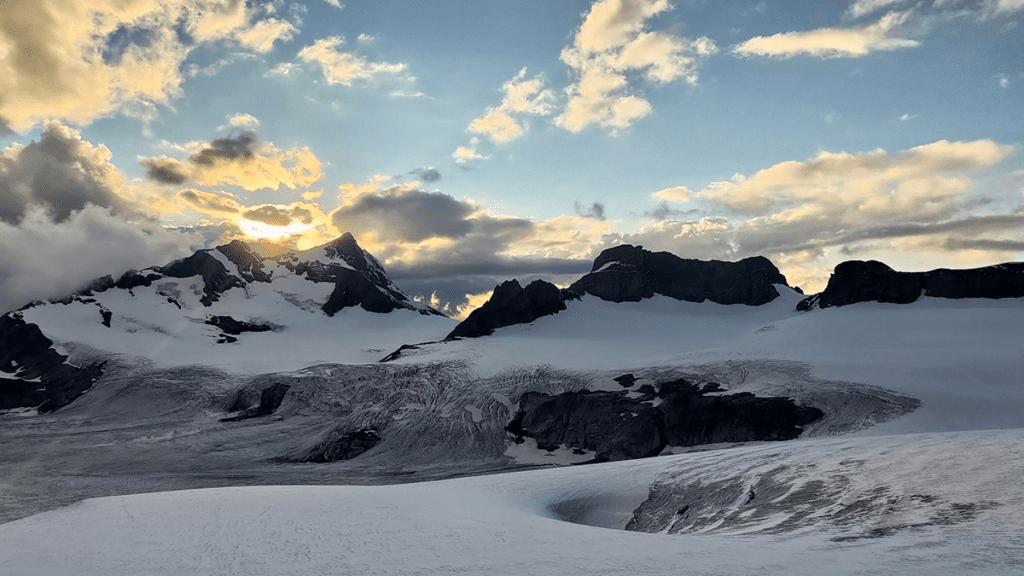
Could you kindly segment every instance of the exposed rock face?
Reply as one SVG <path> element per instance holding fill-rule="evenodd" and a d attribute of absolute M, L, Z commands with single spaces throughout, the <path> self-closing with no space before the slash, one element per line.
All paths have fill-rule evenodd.
<path fill-rule="evenodd" d="M 444 316 L 439 312 L 427 306 L 415 304 L 397 288 L 387 275 L 382 265 L 371 255 L 360 247 L 349 232 L 339 238 L 304 254 L 314 259 L 304 261 L 295 255 L 287 255 L 277 262 L 297 274 L 303 274 L 309 281 L 335 283 L 335 289 L 321 309 L 330 317 L 343 308 L 357 306 L 371 312 L 386 313 L 398 309 L 416 310 L 422 314 Z"/>
<path fill-rule="evenodd" d="M 762 256 L 747 258 L 737 262 L 707 261 L 684 259 L 667 252 L 650 252 L 639 246 L 621 245 L 602 252 L 595 261 L 591 272 L 570 286 L 568 290 L 580 294 L 589 294 L 612 302 L 638 301 L 659 294 L 690 302 L 701 302 L 708 300 L 721 304 L 763 305 L 780 296 L 773 284 L 788 285 L 785 278 L 771 262 Z"/>
<path fill-rule="evenodd" d="M 228 273 L 224 265 L 206 250 L 201 250 L 186 258 L 171 263 L 158 269 L 164 276 L 176 278 L 185 278 L 198 275 L 202 277 L 204 284 L 203 290 L 204 294 L 200 301 L 204 306 L 208 306 L 219 299 L 220 294 L 233 287 L 244 287 L 244 282 L 238 277 Z"/>
<path fill-rule="evenodd" d="M 238 341 L 235 337 L 244 332 L 261 332 L 270 331 L 274 328 L 271 325 L 237 320 L 230 316 L 224 315 L 219 316 L 213 316 L 206 320 L 205 323 L 220 328 L 223 334 L 217 343 L 232 343 Z"/>
<path fill-rule="evenodd" d="M 264 259 L 250 249 L 248 245 L 241 241 L 236 239 L 226 245 L 219 246 L 216 249 L 225 255 L 230 261 L 236 265 L 242 278 L 249 282 L 271 282 L 271 275 L 264 272 L 263 267 Z"/>
<path fill-rule="evenodd" d="M 40 413 L 52 412 L 72 402 L 91 387 L 102 374 L 104 365 L 100 363 L 82 368 L 67 363 L 67 356 L 62 355 L 52 348 L 53 342 L 44 336 L 36 324 L 26 323 L 17 311 L 0 316 L 0 409 L 36 407 Z"/>
<path fill-rule="evenodd" d="M 542 280 L 536 280 L 524 288 L 515 279 L 503 283 L 495 288 L 489 300 L 482 306 L 474 311 L 447 336 L 446 340 L 458 337 L 477 337 L 490 334 L 497 328 L 511 325 L 531 322 L 543 316 L 551 315 L 566 309 L 563 294 L 555 285 Z"/>
<path fill-rule="evenodd" d="M 880 262 L 874 261 L 846 261 L 836 267 L 824 291 L 801 301 L 797 306 L 797 310 L 808 310 L 870 301 L 903 304 L 914 302 L 922 296 L 945 298 L 1013 298 L 1024 297 L 1024 263 L 1010 263 L 980 268 L 960 270 L 940 269 L 927 272 L 899 272 Z"/>
<path fill-rule="evenodd" d="M 660 384 L 657 390 L 648 385 L 640 387 L 641 397 L 627 398 L 627 392 L 599 392 L 583 391 L 552 396 L 534 392 L 525 393 L 520 399 L 520 410 L 506 428 L 519 438 L 533 437 L 540 448 L 551 450 L 559 446 L 594 451 L 595 461 L 618 460 L 658 455 L 667 445 L 679 447 L 714 443 L 793 439 L 800 435 L 802 427 L 822 417 L 824 413 L 818 408 L 799 406 L 787 398 L 760 398 L 748 393 L 709 396 L 705 394 L 721 391 L 717 384 L 708 384 L 702 388 L 684 379 Z"/>

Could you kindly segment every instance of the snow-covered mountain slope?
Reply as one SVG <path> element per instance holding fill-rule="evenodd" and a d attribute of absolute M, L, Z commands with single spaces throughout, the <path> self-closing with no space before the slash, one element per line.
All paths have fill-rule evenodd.
<path fill-rule="evenodd" d="M 1024 562 L 1024 483 L 1024 373 L 1020 326 L 1024 324 L 1024 298 L 920 298 L 909 304 L 866 302 L 796 311 L 802 295 L 779 283 L 776 298 L 760 305 L 697 303 L 660 295 L 618 303 L 587 294 L 564 301 L 565 308 L 496 328 L 487 336 L 438 341 L 455 322 L 406 309 L 379 315 L 351 305 L 328 317 L 322 306 L 336 289 L 319 293 L 305 311 L 277 281 L 316 286 L 293 260 L 247 260 L 234 256 L 240 287 L 220 276 L 157 293 L 164 278 L 132 287 L 156 308 L 160 298 L 187 303 L 160 322 L 188 317 L 180 336 L 140 340 L 167 352 L 138 354 L 139 343 L 125 339 L 121 356 L 87 354 L 119 341 L 77 344 L 75 322 L 58 342 L 72 358 L 106 358 L 106 372 L 83 397 L 51 414 L 0 413 L 0 522 L 0 565 L 22 574 L 218 574 L 397 573 L 580 574 L 837 573 L 1016 574 Z M 131 302 L 102 301 L 112 288 L 64 305 L 38 306 L 21 314 L 78 309 L 81 326 L 111 334 Z M 390 484 L 618 457 L 632 430 L 654 436 L 633 455 L 660 449 L 662 457 L 393 486 L 307 486 L 326 484 Z M 763 424 L 733 417 L 753 408 L 798 416 L 759 439 L 800 438 L 788 441 L 702 445 Z M 367 334 L 386 342 L 404 319 L 416 326 L 436 321 L 441 330 L 399 333 L 404 346 L 381 350 L 366 343 Z M 721 407 L 736 408 L 734 415 L 696 423 L 708 433 L 670 430 L 679 414 L 722 415 Z M 236 334 L 237 343 L 209 344 L 232 331 L 277 323 L 286 329 Z M 316 342 L 260 339 L 296 337 L 296 324 Z M 329 336 L 337 321 L 359 334 Z M 97 303 L 109 308 L 111 329 L 96 324 L 105 318 Z M 55 312 L 40 325 L 59 325 L 65 317 Z M 676 445 L 676 438 L 690 434 L 696 446 Z M 357 264 L 342 257 L 332 274 Z M 252 302 L 277 302 L 255 315 Z M 542 408 L 566 407 L 547 421 Z M 219 360 L 217 351 L 250 351 Z M 30 375 L 20 362 L 7 373 Z M 335 255 L 319 254 L 323 269 Z M 603 402 L 612 412 L 589 411 Z"/>
<path fill-rule="evenodd" d="M 560 575 L 571 574 L 716 574 L 873 575 L 878 574 L 1017 575 L 1024 560 L 1024 533 L 1019 520 L 1023 508 L 1021 430 L 799 441 L 659 458 L 394 486 L 288 486 L 211 489 L 101 498 L 0 526 L 0 560 L 5 571 L 23 576 L 182 574 L 197 575 L 418 574 Z"/>
<path fill-rule="evenodd" d="M 87 290 L 56 302 L 38 302 L 5 317 L 12 323 L 37 326 L 44 337 L 84 365 L 112 356 L 124 359 L 140 358 L 158 367 L 200 365 L 249 374 L 296 369 L 312 364 L 332 362 L 357 363 L 373 362 L 403 343 L 435 339 L 456 324 L 435 310 L 408 297 L 395 286 L 378 261 L 347 234 L 332 242 L 306 251 L 264 259 L 239 240 L 163 266 L 127 273 L 116 281 L 109 277 L 98 279 Z M 6 379 L 18 378 L 11 362 L 24 364 L 31 350 L 0 365 Z"/>

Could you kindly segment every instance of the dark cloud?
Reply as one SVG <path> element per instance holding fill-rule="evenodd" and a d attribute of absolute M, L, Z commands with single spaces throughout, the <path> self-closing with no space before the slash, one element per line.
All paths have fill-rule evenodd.
<path fill-rule="evenodd" d="M 15 223 L 20 221 L 31 206 L 39 206 L 45 209 L 53 221 L 61 222 L 90 204 L 109 209 L 118 214 L 137 213 L 136 208 L 119 194 L 126 186 L 125 179 L 109 161 L 109 152 L 101 146 L 95 147 L 81 139 L 77 132 L 57 123 L 48 123 L 39 142 L 34 141 L 13 153 L 0 158 L 0 221 Z"/>
<path fill-rule="evenodd" d="M 699 209 L 682 210 L 673 208 L 669 206 L 668 202 L 662 200 L 654 210 L 649 211 L 645 210 L 643 215 L 659 221 L 668 219 L 674 217 L 691 218 L 702 213 Z"/>
<path fill-rule="evenodd" d="M 943 247 L 950 251 L 971 250 L 996 251 L 999 252 L 1019 252 L 1024 251 L 1024 241 L 1008 240 L 998 240 L 978 239 L 968 240 L 962 239 L 950 238 L 944 243 Z"/>
<path fill-rule="evenodd" d="M 209 146 L 194 154 L 189 157 L 192 162 L 204 166 L 209 166 L 221 161 L 248 160 L 252 158 L 258 145 L 258 140 L 255 133 L 246 131 L 235 137 L 225 137 L 212 140 Z"/>
<path fill-rule="evenodd" d="M 157 158 L 139 158 L 139 164 L 146 168 L 146 176 L 150 179 L 164 184 L 179 185 L 185 182 L 188 178 L 185 168 L 179 161 L 165 157 Z"/>
<path fill-rule="evenodd" d="M 292 222 L 292 218 L 289 210 L 283 209 L 270 205 L 266 205 L 244 212 L 243 217 L 249 220 L 263 223 L 274 226 L 286 226 Z"/>
<path fill-rule="evenodd" d="M 429 183 L 441 180 L 441 174 L 434 167 L 420 167 L 412 170 L 409 174 L 416 176 L 418 179 Z"/>
<path fill-rule="evenodd" d="M 574 209 L 577 214 L 582 217 L 601 221 L 605 220 L 605 206 L 601 203 L 595 202 L 589 207 L 584 206 L 578 201 L 574 201 Z"/>
<path fill-rule="evenodd" d="M 249 209 L 243 213 L 243 217 L 249 220 L 260 222 L 270 225 L 284 227 L 296 220 L 304 224 L 310 224 L 313 220 L 313 215 L 311 211 L 300 206 L 289 208 L 283 208 L 272 205 L 264 205 Z"/>
<path fill-rule="evenodd" d="M 756 254 L 790 252 L 838 246 L 871 240 L 883 240 L 926 235 L 955 233 L 961 236 L 979 235 L 984 233 L 1019 230 L 1024 227 L 1024 214 L 1007 214 L 1003 215 L 971 216 L 942 222 L 928 223 L 907 222 L 860 228 L 836 235 L 832 230 L 809 230 L 803 227 L 775 226 L 770 229 L 744 229 L 738 238 L 741 254 Z"/>
<path fill-rule="evenodd" d="M 179 198 L 199 209 L 202 212 L 238 213 L 241 209 L 239 203 L 232 199 L 218 194 L 193 189 L 189 189 L 177 193 Z"/>
<path fill-rule="evenodd" d="M 399 186 L 358 197 L 352 203 L 344 205 L 332 214 L 332 221 L 340 232 L 352 232 L 357 235 L 362 232 L 374 231 L 380 239 L 387 241 L 418 242 L 431 238 L 462 238 L 473 230 L 475 224 L 467 219 L 476 210 L 471 204 L 458 200 L 447 194 L 404 188 Z"/>

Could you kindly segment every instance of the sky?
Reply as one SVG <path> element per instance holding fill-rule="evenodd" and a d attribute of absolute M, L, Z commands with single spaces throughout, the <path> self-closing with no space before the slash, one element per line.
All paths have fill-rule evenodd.
<path fill-rule="evenodd" d="M 0 0 L 0 310 L 78 290 L 97 277 L 160 264 L 237 238 L 305 250 L 349 232 L 386 267 L 398 286 L 453 316 L 464 316 L 502 280 L 544 278 L 564 286 L 585 273 L 601 250 L 625 242 L 690 258 L 732 260 L 763 254 L 806 293 L 821 291 L 835 265 L 845 260 L 880 260 L 899 270 L 975 267 L 1024 258 L 1024 0 L 854 0 L 849 2 L 638 0 L 480 2 L 472 1 Z"/>

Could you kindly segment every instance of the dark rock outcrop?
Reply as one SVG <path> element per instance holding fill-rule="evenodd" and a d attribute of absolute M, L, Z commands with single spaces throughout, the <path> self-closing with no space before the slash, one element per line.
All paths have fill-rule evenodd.
<path fill-rule="evenodd" d="M 15 312 L 0 316 L 0 409 L 23 408 L 37 408 L 40 413 L 52 412 L 69 404 L 92 387 L 93 383 L 102 375 L 104 363 L 96 363 L 86 367 L 78 367 L 67 363 L 67 357 L 53 349 L 53 342 L 44 336 L 38 326 L 24 321 L 20 314 Z"/>
<path fill-rule="evenodd" d="M 120 289 L 131 289 L 140 286 L 150 287 L 153 281 L 158 280 L 163 276 L 153 273 L 149 273 L 144 275 L 135 270 L 127 270 L 114 285 Z"/>
<path fill-rule="evenodd" d="M 801 311 L 870 301 L 887 303 L 906 304 L 916 301 L 922 296 L 957 299 L 966 298 L 1015 298 L 1024 297 L 1024 263 L 1010 263 L 980 268 L 959 270 L 939 269 L 926 272 L 899 272 L 880 262 L 874 261 L 848 261 L 837 265 L 824 291 L 804 299 L 798 304 L 797 309 Z"/>
<path fill-rule="evenodd" d="M 244 287 L 244 282 L 239 278 L 229 273 L 223 264 L 207 250 L 201 250 L 186 258 L 175 261 L 157 270 L 166 277 L 185 278 L 198 275 L 202 277 L 204 284 L 203 291 L 204 295 L 199 301 L 205 306 L 210 306 L 213 302 L 218 300 L 220 295 L 227 290 L 234 287 Z"/>
<path fill-rule="evenodd" d="M 667 445 L 679 447 L 714 443 L 793 439 L 800 435 L 802 427 L 822 417 L 824 413 L 818 408 L 799 406 L 789 398 L 760 398 L 748 393 L 707 396 L 721 390 L 716 383 L 701 387 L 684 379 L 660 384 L 657 390 L 647 384 L 639 389 L 640 397 L 628 397 L 626 392 L 603 392 L 581 391 L 554 396 L 529 391 L 520 398 L 519 411 L 506 428 L 518 438 L 533 437 L 541 449 L 552 450 L 559 446 L 596 452 L 594 461 L 620 460 L 658 455 Z M 655 407 L 654 399 L 662 399 Z"/>
<path fill-rule="evenodd" d="M 563 292 L 552 284 L 542 280 L 535 280 L 524 288 L 514 279 L 503 283 L 495 288 L 489 300 L 479 308 L 475 310 L 446 337 L 446 341 L 458 337 L 477 337 L 491 334 L 496 328 L 531 322 L 543 316 L 551 315 L 566 309 Z"/>
<path fill-rule="evenodd" d="M 660 294 L 684 301 L 701 302 L 708 300 L 721 304 L 763 305 L 780 296 L 773 284 L 787 285 L 786 279 L 770 261 L 760 256 L 744 259 L 737 262 L 711 261 L 684 259 L 667 252 L 650 252 L 639 246 L 621 245 L 602 252 L 595 261 L 591 272 L 572 284 L 568 290 L 580 295 L 588 294 L 613 302 L 638 301 Z"/>
<path fill-rule="evenodd" d="M 262 324 L 237 320 L 230 316 L 225 315 L 219 316 L 215 315 L 207 319 L 205 323 L 220 328 L 222 332 L 232 335 L 238 335 L 244 332 L 259 332 L 270 331 L 274 328 L 267 324 Z"/>
<path fill-rule="evenodd" d="M 249 405 L 248 398 L 241 390 L 228 408 L 228 412 L 242 411 L 238 415 L 222 419 L 223 422 L 229 422 L 268 416 L 275 412 L 280 406 L 290 386 L 282 383 L 276 383 L 262 390 L 258 405 L 253 406 Z"/>

